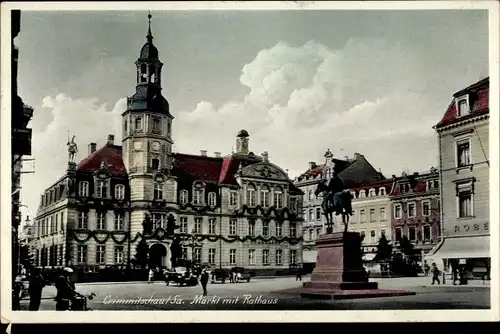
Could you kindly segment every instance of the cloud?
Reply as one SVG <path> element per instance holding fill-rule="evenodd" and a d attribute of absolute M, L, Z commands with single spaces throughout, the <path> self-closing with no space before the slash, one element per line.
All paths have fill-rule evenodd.
<path fill-rule="evenodd" d="M 178 151 L 196 153 L 201 149 L 229 151 L 234 144 L 237 131 L 243 127 L 250 132 L 250 148 L 258 154 L 268 150 L 272 161 L 291 171 L 292 177 L 303 172 L 308 161 L 321 159 L 325 150 L 329 148 L 340 157 L 352 156 L 354 152 L 362 153 L 377 167 L 382 168 L 385 173 L 398 172 L 408 165 L 413 169 L 421 170 L 437 164 L 435 145 L 429 146 L 435 138 L 432 128 L 444 110 L 436 109 L 434 96 L 421 89 L 426 82 L 419 56 L 411 47 L 395 43 L 390 44 L 384 40 L 362 39 L 351 39 L 340 49 L 334 50 L 314 41 L 310 41 L 300 46 L 293 46 L 284 42 L 260 51 L 251 62 L 243 66 L 239 82 L 248 88 L 248 94 L 240 101 L 230 101 L 218 108 L 208 101 L 199 102 L 195 110 L 180 112 L 173 127 Z M 424 146 L 427 154 L 416 158 L 410 153 L 421 150 Z M 394 155 L 395 151 L 405 155 L 405 161 Z"/>
<path fill-rule="evenodd" d="M 30 213 L 34 216 L 39 204 L 40 196 L 45 189 L 56 182 L 64 174 L 67 167 L 68 157 L 66 144 L 68 139 L 68 133 L 75 136 L 79 151 L 77 155 L 77 162 L 87 156 L 87 145 L 91 142 L 96 142 L 98 147 L 105 144 L 108 134 L 115 134 L 115 142 L 121 142 L 121 114 L 125 109 L 127 100 L 121 99 L 110 110 L 106 104 L 100 103 L 96 98 L 87 98 L 75 99 L 60 93 L 54 97 L 48 96 L 43 99 L 41 105 L 35 111 L 31 125 L 33 126 L 32 155 L 34 159 L 35 174 L 24 174 L 22 182 L 23 190 L 21 194 L 23 204 L 27 205 Z M 52 119 L 42 130 L 34 131 L 39 128 L 38 123 L 47 123 L 48 118 Z"/>

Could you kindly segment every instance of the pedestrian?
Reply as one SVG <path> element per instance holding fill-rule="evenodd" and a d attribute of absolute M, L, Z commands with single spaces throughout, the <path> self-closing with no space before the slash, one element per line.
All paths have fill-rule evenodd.
<path fill-rule="evenodd" d="M 436 281 L 438 286 L 439 284 L 440 286 L 439 274 L 440 276 L 440 271 L 437 267 L 436 263 L 433 262 L 432 265 L 431 274 L 432 272 L 432 285 L 434 285 Z"/>
<path fill-rule="evenodd" d="M 298 280 L 302 281 L 302 272 L 301 268 L 298 268 L 296 274 L 296 281 L 298 281 Z"/>
<path fill-rule="evenodd" d="M 29 286 L 28 288 L 30 297 L 29 310 L 32 311 L 38 311 L 41 303 L 42 294 L 43 288 L 48 284 L 44 277 L 37 268 L 33 268 L 30 273 Z"/>
<path fill-rule="evenodd" d="M 148 281 L 148 285 L 150 283 L 154 283 L 154 277 L 155 273 L 153 269 L 151 269 L 153 268 L 149 269 Z"/>
<path fill-rule="evenodd" d="M 206 268 L 204 267 L 202 270 L 200 277 L 200 281 L 203 291 L 203 296 L 206 296 L 207 294 L 207 286 L 209 278 L 209 274 Z"/>
<path fill-rule="evenodd" d="M 71 301 L 73 300 L 76 295 L 75 286 L 71 280 L 70 276 L 73 272 L 72 268 L 65 267 L 63 270 L 61 275 L 57 278 L 55 284 L 57 291 L 55 301 L 56 299 L 56 311 L 65 311 L 69 310 Z"/>
<path fill-rule="evenodd" d="M 426 260 L 424 260 L 424 275 L 427 276 L 429 275 L 430 268 Z"/>

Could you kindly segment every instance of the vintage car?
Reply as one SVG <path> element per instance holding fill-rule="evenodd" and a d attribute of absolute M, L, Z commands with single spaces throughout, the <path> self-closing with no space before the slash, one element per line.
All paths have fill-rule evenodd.
<path fill-rule="evenodd" d="M 188 272 L 188 268 L 184 267 L 175 267 L 173 270 L 165 272 L 165 282 L 167 286 L 171 283 L 176 283 L 180 286 L 186 285 L 187 286 L 194 286 L 198 284 L 198 279 L 196 275 L 193 275 L 191 271 Z"/>
<path fill-rule="evenodd" d="M 211 279 L 211 283 L 214 283 L 218 281 L 225 283 L 226 280 L 229 276 L 229 274 L 227 270 L 222 268 L 218 268 L 213 270 L 210 272 Z"/>
<path fill-rule="evenodd" d="M 243 267 L 232 267 L 230 271 L 230 275 L 232 275 L 232 282 L 238 283 L 239 282 L 243 282 L 245 281 L 250 283 L 251 275 L 248 271 L 247 273 Z"/>

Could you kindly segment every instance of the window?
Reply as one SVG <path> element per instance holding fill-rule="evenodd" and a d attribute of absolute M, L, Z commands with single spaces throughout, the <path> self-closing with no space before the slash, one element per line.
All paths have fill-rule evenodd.
<path fill-rule="evenodd" d="M 371 230 L 370 233 L 370 239 L 372 243 L 373 243 L 377 241 L 376 238 L 376 232 L 375 230 Z"/>
<path fill-rule="evenodd" d="M 180 202 L 183 206 L 184 205 L 188 203 L 188 191 L 186 190 L 181 190 L 180 195 Z"/>
<path fill-rule="evenodd" d="M 415 203 L 408 203 L 407 207 L 408 213 L 408 217 L 415 217 L 416 214 L 415 209 Z"/>
<path fill-rule="evenodd" d="M 430 214 L 430 203 L 429 201 L 426 201 L 422 202 L 422 212 L 423 216 L 429 216 Z"/>
<path fill-rule="evenodd" d="M 156 182 L 154 184 L 154 199 L 157 200 L 163 200 L 163 184 Z"/>
<path fill-rule="evenodd" d="M 350 192 L 351 196 L 352 199 L 356 199 L 357 197 L 356 196 L 356 192 L 354 191 L 352 191 Z"/>
<path fill-rule="evenodd" d="M 458 101 L 458 117 L 462 117 L 468 115 L 469 115 L 470 111 L 469 110 L 468 104 L 466 99 L 465 99 Z"/>
<path fill-rule="evenodd" d="M 158 118 L 153 118 L 152 121 L 152 128 L 153 132 L 161 132 L 161 120 Z"/>
<path fill-rule="evenodd" d="M 375 209 L 370 209 L 370 214 L 369 212 L 370 216 L 370 220 L 371 222 L 376 221 L 375 214 Z"/>
<path fill-rule="evenodd" d="M 250 184 L 248 185 L 247 186 L 247 205 L 251 207 L 254 207 L 256 204 L 256 196 L 255 192 L 256 192 L 255 188 L 256 187 Z"/>
<path fill-rule="evenodd" d="M 187 260 L 188 256 L 188 251 L 186 247 L 182 247 L 181 252 L 181 259 L 186 260 Z"/>
<path fill-rule="evenodd" d="M 386 189 L 383 187 L 379 189 L 379 195 L 382 196 L 386 195 Z"/>
<path fill-rule="evenodd" d="M 101 264 L 105 262 L 105 246 L 97 246 L 96 249 L 96 263 Z"/>
<path fill-rule="evenodd" d="M 63 231 L 64 231 L 64 212 L 61 212 L 60 215 L 61 219 L 60 217 L 60 230 Z"/>
<path fill-rule="evenodd" d="M 194 192 L 193 204 L 196 205 L 201 205 L 203 202 L 203 189 L 195 189 Z"/>
<path fill-rule="evenodd" d="M 171 123 L 169 122 L 167 122 L 167 134 L 170 135 L 171 133 Z"/>
<path fill-rule="evenodd" d="M 386 237 L 386 230 L 384 229 L 382 229 L 380 234 L 381 236 L 382 238 L 382 236 Z"/>
<path fill-rule="evenodd" d="M 233 191 L 231 192 L 230 193 L 230 206 L 237 206 L 238 193 Z"/>
<path fill-rule="evenodd" d="M 279 187 L 275 189 L 274 194 L 274 206 L 278 209 L 283 207 L 283 193 L 281 189 Z"/>
<path fill-rule="evenodd" d="M 188 226 L 187 217 L 180 217 L 180 232 L 183 233 L 188 233 Z"/>
<path fill-rule="evenodd" d="M 290 264 L 295 264 L 296 262 L 296 250 L 292 250 L 294 249 L 290 250 Z"/>
<path fill-rule="evenodd" d="M 124 262 L 124 247 L 122 246 L 115 246 L 115 248 L 114 259 L 116 264 L 119 264 Z"/>
<path fill-rule="evenodd" d="M 77 250 L 77 262 L 80 263 L 86 263 L 87 255 L 87 246 L 85 245 L 78 245 Z"/>
<path fill-rule="evenodd" d="M 375 189 L 370 189 L 369 192 L 369 197 L 374 197 L 376 196 L 376 192 Z"/>
<path fill-rule="evenodd" d="M 230 219 L 229 226 L 229 234 L 232 235 L 236 235 L 237 233 L 237 219 Z"/>
<path fill-rule="evenodd" d="M 216 234 L 216 222 L 214 218 L 210 218 L 209 221 L 209 234 Z"/>
<path fill-rule="evenodd" d="M 360 212 L 360 216 L 359 221 L 361 222 L 365 222 L 366 220 L 365 213 L 365 209 L 361 209 Z"/>
<path fill-rule="evenodd" d="M 399 219 L 403 218 L 402 217 L 402 209 L 401 204 L 395 204 L 394 207 L 394 218 Z"/>
<path fill-rule="evenodd" d="M 166 222 L 166 214 L 153 214 L 152 217 L 153 228 L 156 229 L 160 227 L 163 228 L 165 228 Z"/>
<path fill-rule="evenodd" d="M 415 241 L 416 239 L 416 228 L 412 226 L 410 226 L 408 231 L 409 236 L 409 240 L 411 241 Z"/>
<path fill-rule="evenodd" d="M 427 189 L 429 190 L 434 189 L 438 189 L 439 187 L 439 180 L 431 180 L 427 181 Z"/>
<path fill-rule="evenodd" d="M 123 214 L 119 213 L 115 213 L 115 217 L 114 224 L 115 230 L 123 230 L 124 226 L 124 218 Z"/>
<path fill-rule="evenodd" d="M 249 228 L 248 233 L 250 236 L 254 236 L 255 234 L 255 221 L 251 220 L 250 219 L 248 223 Z"/>
<path fill-rule="evenodd" d="M 276 252 L 276 265 L 282 265 L 282 255 L 283 253 L 281 249 L 277 249 Z"/>
<path fill-rule="evenodd" d="M 229 256 L 229 261 L 230 265 L 236 265 L 236 249 L 230 249 Z"/>
<path fill-rule="evenodd" d="M 209 206 L 215 207 L 216 205 L 216 194 L 214 192 L 210 192 L 208 195 L 208 202 Z"/>
<path fill-rule="evenodd" d="M 81 181 L 79 184 L 79 193 L 78 191 L 79 196 L 84 197 L 88 197 L 89 195 L 89 182 L 85 181 Z"/>
<path fill-rule="evenodd" d="M 308 200 L 311 201 L 313 200 L 313 197 L 314 195 L 312 190 L 309 190 L 308 195 Z"/>
<path fill-rule="evenodd" d="M 87 212 L 79 212 L 78 215 L 78 229 L 87 229 L 88 216 Z"/>
<path fill-rule="evenodd" d="M 296 235 L 296 224 L 294 223 L 290 223 L 289 231 L 290 237 L 294 237 L 295 239 Z"/>
<path fill-rule="evenodd" d="M 457 145 L 457 167 L 461 167 L 470 165 L 471 164 L 470 153 L 470 144 L 469 140 L 464 140 L 462 141 L 458 141 L 456 145 Z"/>
<path fill-rule="evenodd" d="M 202 232 L 202 218 L 198 217 L 196 217 L 195 220 L 194 233 L 201 234 Z"/>
<path fill-rule="evenodd" d="M 472 211 L 472 193 L 469 191 L 460 191 L 458 195 L 458 213 L 459 213 L 458 217 L 460 218 L 469 217 L 473 216 Z"/>
<path fill-rule="evenodd" d="M 128 129 L 128 123 L 126 119 L 124 122 L 124 132 L 126 133 Z"/>
<path fill-rule="evenodd" d="M 269 207 L 269 188 L 265 185 L 261 187 L 260 194 L 260 205 L 265 208 Z"/>
<path fill-rule="evenodd" d="M 277 237 L 281 237 L 282 235 L 283 225 L 284 224 L 280 222 L 276 222 L 276 235 Z"/>
<path fill-rule="evenodd" d="M 97 182 L 96 195 L 98 198 L 102 198 L 107 197 L 107 181 L 105 180 L 98 180 Z"/>
<path fill-rule="evenodd" d="M 267 237 L 268 235 L 269 237 L 269 221 L 263 221 L 262 224 L 262 230 L 263 236 Z"/>
<path fill-rule="evenodd" d="M 321 220 L 321 208 L 316 208 L 316 220 Z"/>
<path fill-rule="evenodd" d="M 153 158 L 151 161 L 151 168 L 154 170 L 158 170 L 160 166 L 160 160 L 157 158 Z"/>
<path fill-rule="evenodd" d="M 115 186 L 115 198 L 119 200 L 123 200 L 125 196 L 125 186 L 120 184 Z"/>
<path fill-rule="evenodd" d="M 140 117 L 136 117 L 135 120 L 135 130 L 138 131 L 142 130 L 142 118 Z"/>
<path fill-rule="evenodd" d="M 309 221 L 313 221 L 314 219 L 314 211 L 311 207 L 311 209 L 309 209 Z"/>
<path fill-rule="evenodd" d="M 208 253 L 208 260 L 209 264 L 215 264 L 215 259 L 216 249 L 214 248 L 210 248 Z"/>
<path fill-rule="evenodd" d="M 401 241 L 402 237 L 402 228 L 398 227 L 396 228 L 395 229 L 395 235 L 396 241 Z"/>
<path fill-rule="evenodd" d="M 382 220 L 386 220 L 386 211 L 384 207 L 380 208 L 380 214 L 379 219 Z"/>
<path fill-rule="evenodd" d="M 424 227 L 423 225 L 423 240 L 427 241 L 431 240 L 431 227 L 429 225 L 425 225 Z"/>
<path fill-rule="evenodd" d="M 365 238 L 365 231 L 361 231 L 360 234 L 362 240 L 366 239 Z"/>
<path fill-rule="evenodd" d="M 249 265 L 255 265 L 255 249 L 249 249 L 249 262 L 248 260 Z"/>
<path fill-rule="evenodd" d="M 201 254 L 202 256 L 202 249 L 200 248 L 194 248 L 194 261 L 198 263 L 201 263 L 202 261 Z"/>
<path fill-rule="evenodd" d="M 316 238 L 318 239 L 320 237 L 321 233 L 321 228 L 316 228 Z"/>
<path fill-rule="evenodd" d="M 269 265 L 269 249 L 263 249 L 263 253 L 262 264 L 265 265 Z"/>
<path fill-rule="evenodd" d="M 104 212 L 98 212 L 97 215 L 97 224 L 96 229 L 99 230 L 105 230 L 106 213 Z"/>
<path fill-rule="evenodd" d="M 313 240 L 313 231 L 314 230 L 310 229 L 308 231 L 308 240 L 311 241 Z"/>
<path fill-rule="evenodd" d="M 361 190 L 359 193 L 359 198 L 365 198 L 366 196 L 366 192 L 365 190 Z"/>

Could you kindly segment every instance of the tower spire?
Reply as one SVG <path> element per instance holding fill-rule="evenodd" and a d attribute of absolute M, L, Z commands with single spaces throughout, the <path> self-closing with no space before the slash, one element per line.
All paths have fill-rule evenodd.
<path fill-rule="evenodd" d="M 148 19 L 148 32 L 146 37 L 148 42 L 148 43 L 152 43 L 153 37 L 151 31 L 151 20 L 152 16 L 150 11 L 149 10 Z"/>

